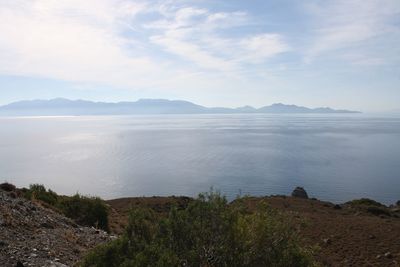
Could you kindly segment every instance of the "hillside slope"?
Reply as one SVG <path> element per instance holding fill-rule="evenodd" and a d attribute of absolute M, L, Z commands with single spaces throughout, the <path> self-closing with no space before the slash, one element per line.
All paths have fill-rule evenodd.
<path fill-rule="evenodd" d="M 79 260 L 87 250 L 101 243 L 109 241 L 112 237 L 105 232 L 92 228 L 79 226 L 71 220 L 51 210 L 44 207 L 39 203 L 36 203 L 17 196 L 15 192 L 7 192 L 0 189 L 0 266 L 4 267 L 19 266 L 71 266 Z"/>

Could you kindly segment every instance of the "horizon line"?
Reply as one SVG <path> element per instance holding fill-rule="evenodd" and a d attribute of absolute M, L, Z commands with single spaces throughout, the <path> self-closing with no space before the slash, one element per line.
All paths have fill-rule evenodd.
<path fill-rule="evenodd" d="M 23 99 L 14 101 L 4 104 L 0 105 L 0 108 L 13 104 L 21 102 L 47 101 L 60 100 L 65 100 L 74 102 L 78 101 L 82 101 L 94 103 L 114 104 L 127 103 L 134 103 L 145 100 L 150 100 L 175 101 L 179 101 L 186 102 L 201 106 L 207 108 L 217 108 L 236 109 L 249 107 L 248 108 L 258 109 L 275 105 L 293 106 L 294 107 L 306 108 L 314 110 L 315 109 L 332 109 L 338 111 L 348 111 L 360 113 L 364 113 L 365 112 L 360 110 L 346 109 L 341 108 L 337 109 L 329 106 L 320 106 L 310 107 L 306 105 L 296 104 L 287 104 L 283 102 L 276 102 L 260 106 L 259 107 L 247 104 L 242 105 L 233 107 L 217 106 L 207 106 L 193 102 L 188 100 L 169 98 L 138 98 L 135 100 L 127 100 L 112 102 L 114 101 L 98 100 L 91 100 L 79 98 L 55 97 L 51 98 L 43 98 Z"/>

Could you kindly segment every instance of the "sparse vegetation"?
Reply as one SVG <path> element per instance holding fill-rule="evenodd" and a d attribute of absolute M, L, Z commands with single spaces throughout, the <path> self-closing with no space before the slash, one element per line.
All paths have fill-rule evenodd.
<path fill-rule="evenodd" d="M 49 189 L 46 189 L 43 185 L 37 184 L 32 184 L 29 188 L 23 190 L 25 198 L 32 200 L 38 200 L 43 202 L 62 213 L 66 216 L 75 220 L 79 224 L 89 226 L 94 226 L 108 231 L 108 210 L 107 206 L 103 200 L 97 197 L 89 197 L 76 194 L 73 196 L 61 196 Z"/>
<path fill-rule="evenodd" d="M 33 199 L 42 201 L 52 206 L 56 206 L 58 202 L 59 198 L 59 197 L 56 193 L 49 189 L 47 190 L 44 185 L 36 184 L 31 184 L 28 190 L 24 190 L 24 194 L 25 198 L 33 200 Z"/>
<path fill-rule="evenodd" d="M 378 202 L 371 199 L 365 198 L 361 198 L 363 199 L 358 199 L 350 201 L 345 204 L 348 204 L 354 206 L 371 206 L 380 207 L 384 207 L 384 205 Z"/>
<path fill-rule="evenodd" d="M 388 216 L 392 216 L 392 214 L 390 210 L 384 205 L 376 201 L 370 199 L 364 198 L 361 199 L 353 200 L 346 203 L 346 204 L 351 206 L 352 208 L 369 213 L 373 215 L 377 215 L 378 216 L 383 215 Z"/>
<path fill-rule="evenodd" d="M 398 206 L 393 205 L 389 207 L 369 199 L 361 199 L 341 204 L 341 210 L 336 210 L 333 204 L 320 201 L 305 201 L 300 199 L 280 196 L 266 197 L 238 197 L 235 201 L 227 203 L 226 199 L 217 193 L 202 194 L 196 199 L 184 197 L 149 197 L 116 199 L 107 202 L 112 208 L 111 225 L 118 224 L 126 230 L 117 238 L 101 232 L 67 223 L 63 216 L 42 208 L 49 207 L 74 218 L 81 224 L 95 225 L 102 227 L 98 218 L 107 218 L 106 214 L 93 211 L 103 211 L 104 200 L 76 195 L 71 197 L 59 195 L 41 185 L 33 185 L 29 188 L 19 189 L 8 183 L 2 183 L 0 187 L 0 218 L 2 229 L 3 253 L 0 257 L 7 267 L 16 265 L 16 259 L 26 258 L 29 265 L 44 265 L 48 264 L 47 243 L 56 244 L 52 249 L 63 264 L 74 266 L 198 266 L 205 267 L 222 266 L 342 266 L 344 262 L 355 266 L 360 266 L 368 262 L 375 266 L 386 266 L 396 259 L 397 239 L 393 239 L 399 231 Z M 386 253 L 377 255 L 369 251 L 379 251 L 384 243 Z M 34 258 L 30 256 L 32 246 L 39 251 Z M 383 220 L 374 215 L 387 215 L 393 218 Z M 21 245 L 21 239 L 26 241 L 17 253 L 13 248 Z M 87 250 L 103 242 L 107 242 L 91 251 Z M 35 238 L 31 240 L 32 229 L 35 229 Z M 21 200 L 22 195 L 34 201 Z M 380 231 L 383 226 L 391 231 Z M 130 216 L 128 223 L 129 209 L 133 207 Z M 372 242 L 375 238 L 381 242 Z M 358 242 L 353 242 L 356 235 Z M 354 212 L 357 216 L 348 215 Z M 85 202 L 91 198 L 90 204 Z"/>
<path fill-rule="evenodd" d="M 131 211 L 129 222 L 125 232 L 119 239 L 98 247 L 89 253 L 82 262 L 82 266 L 242 266 L 313 266 L 314 262 L 311 256 L 311 251 L 302 247 L 297 233 L 292 226 L 290 218 L 270 208 L 264 204 L 259 206 L 255 212 L 248 212 L 244 205 L 240 205 L 240 200 L 236 201 L 235 205 L 228 205 L 227 200 L 218 193 L 211 192 L 200 196 L 189 204 L 187 208 L 179 210 L 175 208 L 170 211 L 168 216 L 160 216 L 150 209 L 142 208 L 136 208 Z"/>
<path fill-rule="evenodd" d="M 375 215 L 380 216 L 378 215 L 392 216 L 392 214 L 389 209 L 388 209 L 384 207 L 380 207 L 370 206 L 371 207 L 367 207 L 367 212 L 372 214 Z"/>
<path fill-rule="evenodd" d="M 108 230 L 108 209 L 106 205 L 103 200 L 97 197 L 88 197 L 77 194 L 71 197 L 62 197 L 57 205 L 66 216 L 71 218 L 75 220 L 78 224 L 85 225 L 94 226 L 101 229 Z"/>

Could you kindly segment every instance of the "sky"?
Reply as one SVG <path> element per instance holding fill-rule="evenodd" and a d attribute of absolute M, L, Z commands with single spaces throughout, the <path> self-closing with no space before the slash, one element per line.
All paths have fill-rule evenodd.
<path fill-rule="evenodd" d="M 311 0 L 307 1 L 269 0 L 195 0 L 136 1 L 132 0 L 0 0 L 0 105 L 24 99 L 49 99 L 59 97 L 111 102 L 124 101 L 134 101 L 141 98 L 161 98 L 186 100 L 210 107 L 215 106 L 236 107 L 246 105 L 258 107 L 276 103 L 296 104 L 311 107 L 328 106 L 338 108 L 366 111 L 385 111 L 400 110 L 400 0 Z"/>

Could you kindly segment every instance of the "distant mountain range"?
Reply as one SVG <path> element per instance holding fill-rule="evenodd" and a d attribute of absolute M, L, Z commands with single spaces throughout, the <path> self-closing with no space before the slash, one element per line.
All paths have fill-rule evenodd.
<path fill-rule="evenodd" d="M 37 100 L 21 101 L 2 106 L 0 106 L 0 115 L 7 116 L 50 116 L 73 115 L 118 115 L 141 114 L 212 114 L 216 113 L 220 114 L 243 113 L 360 113 L 356 111 L 342 110 L 335 110 L 327 107 L 323 108 L 310 108 L 293 105 L 286 105 L 280 103 L 262 107 L 258 109 L 250 106 L 246 106 L 237 108 L 211 107 L 211 108 L 198 105 L 187 101 L 177 100 L 155 99 L 141 99 L 135 102 L 120 102 L 116 103 L 96 102 L 81 100 L 72 100 L 61 98 L 47 100 Z"/>

